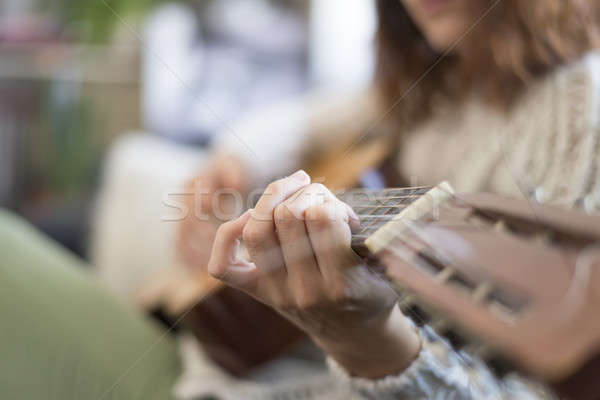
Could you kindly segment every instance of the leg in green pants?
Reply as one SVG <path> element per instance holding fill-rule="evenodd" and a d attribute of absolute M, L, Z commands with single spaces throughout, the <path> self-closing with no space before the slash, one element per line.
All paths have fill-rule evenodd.
<path fill-rule="evenodd" d="M 53 400 L 170 399 L 174 382 L 181 371 L 174 342 L 149 321 L 114 298 L 92 278 L 82 266 L 82 262 L 42 236 L 15 216 L 0 210 L 0 398 L 8 400 L 49 399 Z"/>

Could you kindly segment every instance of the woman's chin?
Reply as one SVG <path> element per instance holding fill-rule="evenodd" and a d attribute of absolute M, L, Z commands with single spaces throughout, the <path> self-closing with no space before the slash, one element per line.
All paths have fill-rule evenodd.
<path fill-rule="evenodd" d="M 458 45 L 463 31 L 452 26 L 444 27 L 440 26 L 430 30 L 425 35 L 428 43 L 432 49 L 439 53 L 443 53 L 452 49 Z"/>

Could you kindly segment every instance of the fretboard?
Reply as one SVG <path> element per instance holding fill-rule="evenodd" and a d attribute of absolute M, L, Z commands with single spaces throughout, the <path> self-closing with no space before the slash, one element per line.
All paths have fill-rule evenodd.
<path fill-rule="evenodd" d="M 338 198 L 350 205 L 360 218 L 361 224 L 359 229 L 353 233 L 352 240 L 352 247 L 360 256 L 368 256 L 368 251 L 365 245 L 365 241 L 376 231 L 396 216 L 403 210 L 411 204 L 429 191 L 432 187 L 411 187 L 407 188 L 392 188 L 381 190 L 355 189 L 337 194 Z"/>

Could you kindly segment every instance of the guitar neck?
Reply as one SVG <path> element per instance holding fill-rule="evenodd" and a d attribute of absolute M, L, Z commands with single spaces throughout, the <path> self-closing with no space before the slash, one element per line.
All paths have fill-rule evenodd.
<path fill-rule="evenodd" d="M 559 386 L 564 393 L 573 395 L 572 389 L 586 389 L 585 393 L 577 398 L 595 399 L 600 392 L 600 381 L 590 379 L 600 365 L 600 276 L 597 268 L 600 263 L 600 217 L 489 194 L 455 195 L 446 183 L 432 188 L 388 189 L 384 191 L 351 194 L 349 202 L 361 217 L 361 229 L 353 237 L 353 246 L 360 255 L 376 258 L 379 265 L 384 265 L 387 277 L 398 290 L 400 307 L 419 324 L 428 323 L 460 349 L 465 348 L 502 372 L 516 370 L 528 373 Z M 363 201 L 352 202 L 362 196 Z"/>
<path fill-rule="evenodd" d="M 419 201 L 431 201 L 432 187 L 422 186 L 423 187 L 390 188 L 379 190 L 355 189 L 337 194 L 338 198 L 351 206 L 361 220 L 360 228 L 352 234 L 352 248 L 361 256 L 365 258 L 372 256 L 372 252 L 368 248 L 367 242 L 375 233 L 380 231 L 385 225 L 394 220 L 401 219 L 410 206 Z M 450 195 L 453 191 L 447 184 L 437 187 L 437 190 L 444 190 Z"/>

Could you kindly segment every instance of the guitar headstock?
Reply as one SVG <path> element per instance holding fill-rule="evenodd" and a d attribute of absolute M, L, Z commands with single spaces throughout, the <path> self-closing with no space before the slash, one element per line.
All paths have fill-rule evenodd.
<path fill-rule="evenodd" d="M 568 389 L 588 390 L 596 396 L 600 393 L 597 380 L 590 379 L 590 371 L 600 363 L 600 232 L 600 217 L 488 194 L 470 195 L 454 195 L 447 184 L 442 184 L 416 200 L 367 239 L 366 245 L 386 267 L 387 274 L 400 290 L 402 308 L 434 327 L 459 347 L 465 347 L 500 369 L 517 369 L 554 384 L 568 384 Z M 596 398 L 583 393 L 576 393 L 578 398 Z"/>

